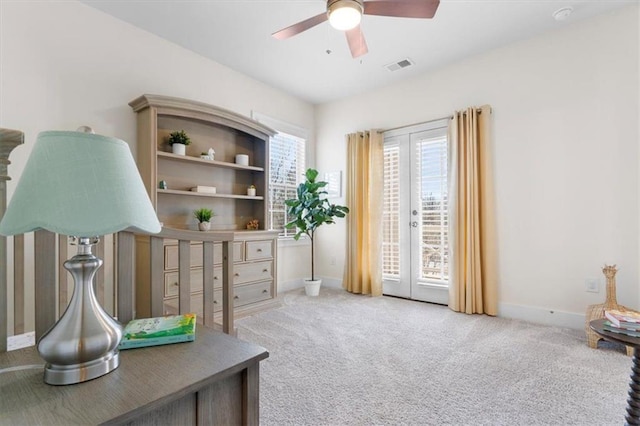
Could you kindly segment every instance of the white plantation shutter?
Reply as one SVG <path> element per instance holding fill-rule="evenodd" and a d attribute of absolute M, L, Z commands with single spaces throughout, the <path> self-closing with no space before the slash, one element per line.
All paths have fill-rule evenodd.
<path fill-rule="evenodd" d="M 442 281 L 447 281 L 449 272 L 448 263 L 448 211 L 447 170 L 447 141 L 445 136 L 421 140 L 416 146 L 415 165 L 419 171 L 418 176 L 421 176 L 421 181 L 417 188 L 422 211 L 421 224 L 421 250 L 420 263 L 421 278 Z"/>
<path fill-rule="evenodd" d="M 383 248 L 382 252 L 383 260 L 383 276 L 389 278 L 398 278 L 400 274 L 400 234 L 399 223 L 400 201 L 399 170 L 400 148 L 398 144 L 385 144 L 384 149 L 384 185 L 383 189 L 384 193 L 383 200 Z"/>
<path fill-rule="evenodd" d="M 284 225 L 289 222 L 286 212 L 285 200 L 295 198 L 298 184 L 304 180 L 305 167 L 305 139 L 279 132 L 270 139 L 270 166 L 269 177 L 270 199 L 269 212 L 271 229 L 280 230 L 280 237 L 292 237 L 295 233 L 295 229 L 285 229 Z"/>

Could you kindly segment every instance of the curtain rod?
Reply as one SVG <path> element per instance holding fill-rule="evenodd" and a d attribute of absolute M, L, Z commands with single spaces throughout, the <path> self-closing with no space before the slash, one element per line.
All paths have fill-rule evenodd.
<path fill-rule="evenodd" d="M 446 119 L 453 119 L 453 115 L 448 115 L 450 116 L 447 116 L 435 119 L 417 123 L 406 125 L 396 127 L 387 129 L 379 130 L 380 133 L 385 133 L 391 131 L 408 127 L 416 126 L 426 124 L 431 122 L 438 121 Z M 482 108 L 476 108 L 476 113 L 480 113 L 482 112 Z M 466 110 L 461 113 L 466 114 Z"/>

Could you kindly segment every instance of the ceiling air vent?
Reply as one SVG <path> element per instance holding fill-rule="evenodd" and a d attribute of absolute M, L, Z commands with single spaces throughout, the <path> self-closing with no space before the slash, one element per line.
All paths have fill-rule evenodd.
<path fill-rule="evenodd" d="M 414 63 L 408 58 L 406 58 L 399 61 L 389 64 L 385 65 L 386 69 L 392 72 L 395 71 L 414 65 Z"/>

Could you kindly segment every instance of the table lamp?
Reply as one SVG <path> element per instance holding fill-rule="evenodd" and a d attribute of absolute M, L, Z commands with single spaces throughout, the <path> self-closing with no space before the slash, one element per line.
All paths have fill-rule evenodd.
<path fill-rule="evenodd" d="M 117 139 L 80 131 L 45 131 L 39 135 L 0 225 L 0 235 L 14 235 L 42 229 L 69 236 L 78 247 L 78 254 L 63 264 L 74 278 L 74 290 L 70 303 L 61 317 L 38 341 L 38 352 L 45 361 L 44 381 L 55 386 L 79 383 L 105 375 L 119 366 L 118 346 L 122 336 L 122 326 L 103 310 L 96 298 L 93 281 L 96 272 L 103 262 L 91 253 L 92 246 L 98 242 L 100 236 L 130 228 L 149 233 L 159 233 L 161 226 L 146 191 L 127 143 Z"/>

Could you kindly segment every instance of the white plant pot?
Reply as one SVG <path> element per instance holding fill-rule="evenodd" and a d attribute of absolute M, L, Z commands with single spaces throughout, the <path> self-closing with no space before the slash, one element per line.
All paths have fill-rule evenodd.
<path fill-rule="evenodd" d="M 305 292 L 307 296 L 318 296 L 319 294 L 320 289 L 322 281 L 323 280 L 306 280 L 304 281 L 305 285 Z"/>
<path fill-rule="evenodd" d="M 186 153 L 186 145 L 179 143 L 175 143 L 173 144 L 172 145 L 172 151 L 174 154 L 181 155 L 185 155 Z"/>
<path fill-rule="evenodd" d="M 249 156 L 245 154 L 239 154 L 235 156 L 235 163 L 239 165 L 248 166 L 249 164 Z"/>
<path fill-rule="evenodd" d="M 199 222 L 198 226 L 200 231 L 209 231 L 211 226 L 211 223 L 209 222 Z"/>

